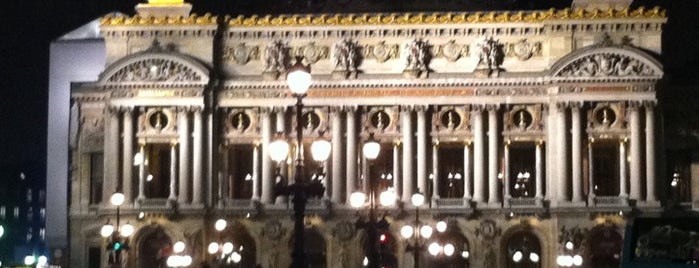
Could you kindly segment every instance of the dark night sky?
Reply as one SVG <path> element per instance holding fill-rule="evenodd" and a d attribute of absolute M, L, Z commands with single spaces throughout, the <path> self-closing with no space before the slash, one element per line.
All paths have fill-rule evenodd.
<path fill-rule="evenodd" d="M 136 4 L 147 0 L 11 0 L 3 2 L 0 12 L 0 166 L 24 164 L 28 163 L 41 170 L 45 169 L 45 154 L 47 114 L 48 61 L 49 45 L 50 41 L 108 12 L 117 11 L 132 15 Z M 294 2 L 299 0 L 187 0 L 194 5 L 194 12 L 200 14 L 208 12 L 218 15 L 230 15 L 260 13 L 292 13 L 326 12 L 409 11 L 439 11 L 433 3 L 440 3 L 451 9 L 472 10 L 495 9 L 541 9 L 569 6 L 570 0 L 358 0 L 313 0 L 317 3 L 312 9 L 289 6 L 289 1 Z M 660 57 L 665 65 L 667 77 L 672 77 L 671 83 L 697 83 L 699 75 L 699 0 L 636 0 L 633 6 L 644 5 L 649 7 L 660 5 L 668 11 L 669 21 L 664 31 L 664 54 Z"/>

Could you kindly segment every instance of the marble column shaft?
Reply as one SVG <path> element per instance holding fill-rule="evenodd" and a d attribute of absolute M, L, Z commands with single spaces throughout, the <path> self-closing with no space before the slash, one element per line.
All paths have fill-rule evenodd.
<path fill-rule="evenodd" d="M 474 141 L 474 157 L 473 161 L 474 185 L 473 200 L 477 202 L 484 202 L 485 187 L 484 158 L 485 157 L 484 150 L 484 136 L 483 113 L 482 109 L 478 108 L 472 111 L 473 115 Z"/>
<path fill-rule="evenodd" d="M 188 111 L 182 107 L 178 112 L 178 125 L 179 147 L 179 166 L 179 179 L 178 204 L 184 204 L 188 203 L 189 192 L 190 170 L 190 148 L 189 144 L 191 135 L 190 133 L 189 126 Z"/>
<path fill-rule="evenodd" d="M 193 182 L 192 185 L 192 205 L 203 205 L 203 189 L 204 183 L 202 179 L 203 173 L 202 168 L 204 164 L 203 151 L 204 144 L 203 143 L 203 124 L 201 107 L 194 110 L 193 123 L 193 137 L 192 146 L 193 150 L 192 173 Z"/>
<path fill-rule="evenodd" d="M 343 162 L 342 133 L 342 109 L 339 107 L 332 107 L 332 164 L 331 166 L 332 170 L 330 176 L 332 180 L 332 193 L 331 197 L 333 202 L 337 204 L 343 203 L 345 199 L 345 186 L 342 180 L 343 177 L 342 172 Z"/>
<path fill-rule="evenodd" d="M 411 202 L 412 194 L 416 192 L 415 185 L 413 167 L 413 139 L 412 120 L 411 107 L 402 106 L 401 109 L 401 124 L 403 151 L 402 168 L 403 166 L 403 184 L 402 201 L 407 203 Z M 426 189 L 418 189 L 424 193 Z"/>
<path fill-rule="evenodd" d="M 134 132 L 133 125 L 133 109 L 127 108 L 123 114 L 123 143 L 122 164 L 123 168 L 122 173 L 122 177 L 123 187 L 122 192 L 125 198 L 124 204 L 131 204 L 133 201 L 133 165 L 133 156 L 134 158 L 133 147 Z"/>
<path fill-rule="evenodd" d="M 656 183 L 655 158 L 655 141 L 654 118 L 654 107 L 655 103 L 646 103 L 645 107 L 645 111 L 646 129 L 645 128 L 646 136 L 646 140 L 645 144 L 646 148 L 646 202 L 657 202 Z"/>

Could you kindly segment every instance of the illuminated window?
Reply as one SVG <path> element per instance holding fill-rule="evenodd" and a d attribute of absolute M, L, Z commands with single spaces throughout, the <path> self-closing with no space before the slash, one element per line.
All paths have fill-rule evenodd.
<path fill-rule="evenodd" d="M 31 203 L 32 201 L 32 189 L 28 189 L 27 191 L 26 198 L 28 203 Z"/>
<path fill-rule="evenodd" d="M 45 239 L 45 228 L 41 228 L 40 231 L 40 237 L 43 242 Z"/>
<path fill-rule="evenodd" d="M 33 215 L 33 208 L 31 207 L 28 208 L 27 217 L 27 221 L 32 221 Z"/>
<path fill-rule="evenodd" d="M 19 214 L 20 210 L 18 206 L 15 206 L 14 209 L 13 213 L 14 217 L 14 219 L 18 219 L 19 218 Z"/>
<path fill-rule="evenodd" d="M 4 206 L 0 206 L 0 219 L 3 219 L 4 220 L 6 216 L 6 207 Z"/>
<path fill-rule="evenodd" d="M 40 211 L 40 215 L 41 221 L 45 221 L 46 211 L 46 209 L 45 208 L 41 208 Z"/>

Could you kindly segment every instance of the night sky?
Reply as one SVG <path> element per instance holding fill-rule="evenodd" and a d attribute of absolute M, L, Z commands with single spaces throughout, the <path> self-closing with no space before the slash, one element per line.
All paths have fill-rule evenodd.
<path fill-rule="evenodd" d="M 147 1 L 127 0 L 7 0 L 0 7 L 0 167 L 11 165 L 26 165 L 43 171 L 45 167 L 49 42 L 92 20 L 112 11 L 134 15 L 134 5 Z M 551 7 L 563 8 L 570 5 L 570 0 L 314 0 L 311 6 L 299 5 L 300 0 L 189 0 L 198 15 L 208 12 L 218 15 L 300 13 L 323 12 L 366 12 L 421 11 L 512 9 L 545 9 Z M 667 10 L 669 21 L 664 31 L 664 54 L 659 57 L 665 66 L 669 84 L 699 84 L 699 0 L 635 0 L 634 6 L 643 5 L 649 7 L 659 5 Z M 438 7 L 433 3 L 440 3 L 444 8 Z"/>

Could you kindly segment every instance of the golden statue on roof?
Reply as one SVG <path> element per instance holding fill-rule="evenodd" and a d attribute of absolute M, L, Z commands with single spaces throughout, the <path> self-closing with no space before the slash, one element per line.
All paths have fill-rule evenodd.
<path fill-rule="evenodd" d="M 151 5 L 179 5 L 184 3 L 184 0 L 148 0 L 148 3 Z"/>

